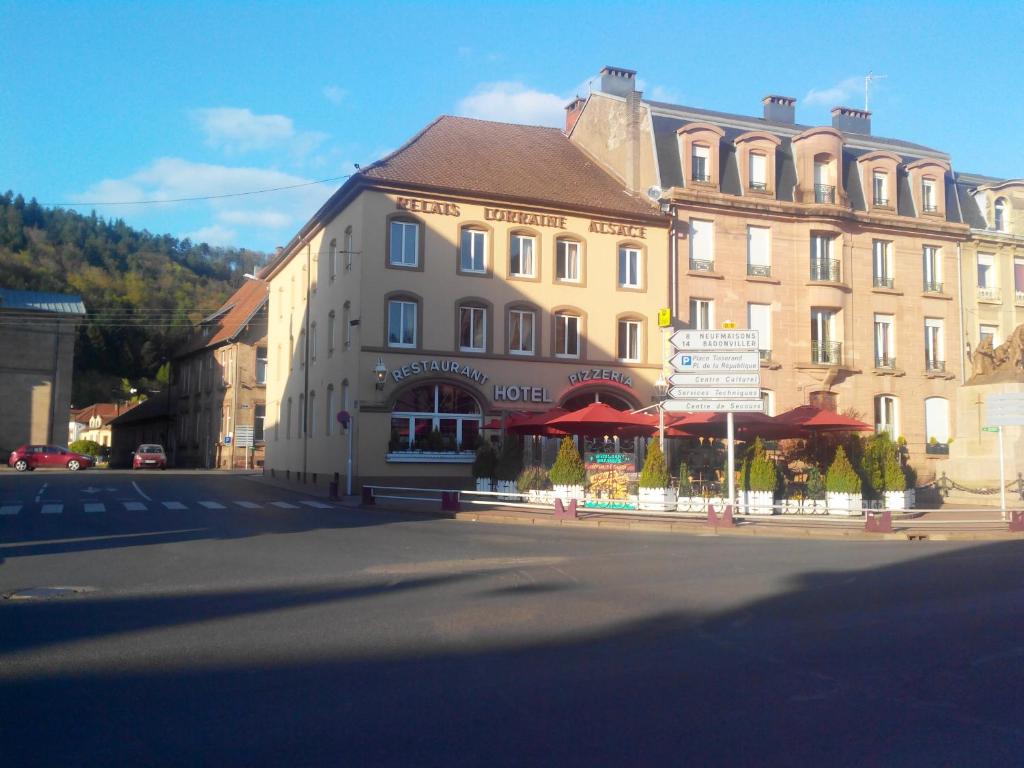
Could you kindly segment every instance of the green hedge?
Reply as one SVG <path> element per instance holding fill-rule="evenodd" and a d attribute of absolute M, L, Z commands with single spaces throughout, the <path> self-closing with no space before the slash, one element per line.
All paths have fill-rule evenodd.
<path fill-rule="evenodd" d="M 863 489 L 861 479 L 848 459 L 842 446 L 839 446 L 834 459 L 826 474 L 826 488 L 828 492 L 859 495 Z"/>
<path fill-rule="evenodd" d="M 550 472 L 550 479 L 553 485 L 579 486 L 585 484 L 586 472 L 585 467 L 577 449 L 574 440 L 570 435 L 562 440 L 556 460 Z"/>
<path fill-rule="evenodd" d="M 640 488 L 668 488 L 670 484 L 670 478 L 659 440 L 654 439 L 648 447 L 646 459 L 640 477 L 639 484 Z"/>

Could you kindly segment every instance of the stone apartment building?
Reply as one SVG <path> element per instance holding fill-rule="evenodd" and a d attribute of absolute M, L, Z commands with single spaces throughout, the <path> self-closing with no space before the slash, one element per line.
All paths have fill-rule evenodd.
<path fill-rule="evenodd" d="M 619 178 L 628 189 L 658 199 L 675 217 L 670 260 L 677 319 L 689 327 L 751 327 L 760 331 L 764 396 L 771 414 L 805 403 L 848 412 L 906 439 L 915 463 L 928 474 L 929 446 L 944 445 L 954 431 L 952 402 L 960 379 L 963 344 L 958 302 L 959 246 L 969 237 L 948 154 L 921 145 L 872 135 L 869 112 L 845 107 L 834 108 L 832 126 L 798 125 L 794 98 L 766 96 L 762 116 L 752 117 L 644 100 L 631 70 L 605 67 L 590 95 L 568 104 L 566 130 L 571 141 Z"/>
<path fill-rule="evenodd" d="M 227 469 L 262 466 L 264 457 L 264 422 L 266 414 L 267 332 L 267 285 L 263 280 L 254 279 L 246 281 L 215 313 L 204 319 L 173 361 L 169 405 L 173 425 L 166 448 L 173 466 Z"/>

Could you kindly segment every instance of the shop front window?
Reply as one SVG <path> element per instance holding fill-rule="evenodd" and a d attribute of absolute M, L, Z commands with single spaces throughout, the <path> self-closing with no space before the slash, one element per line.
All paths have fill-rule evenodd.
<path fill-rule="evenodd" d="M 388 457 L 388 461 L 472 462 L 482 422 L 482 410 L 474 396 L 467 391 L 453 384 L 427 384 L 408 389 L 397 398 L 392 413 Z"/>

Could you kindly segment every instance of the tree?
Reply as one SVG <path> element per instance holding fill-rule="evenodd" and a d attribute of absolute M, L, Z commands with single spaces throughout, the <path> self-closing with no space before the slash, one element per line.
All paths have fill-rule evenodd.
<path fill-rule="evenodd" d="M 550 472 L 550 478 L 553 485 L 564 486 L 577 486 L 585 484 L 586 470 L 578 451 L 574 440 L 571 436 L 567 436 L 562 439 L 557 458 Z"/>
<path fill-rule="evenodd" d="M 861 479 L 857 474 L 849 460 L 843 447 L 839 446 L 832 464 L 826 474 L 826 488 L 828 492 L 857 495 L 861 493 L 862 483 Z"/>
<path fill-rule="evenodd" d="M 640 475 L 639 486 L 643 488 L 667 488 L 671 484 L 663 452 L 662 452 L 659 440 L 652 440 L 648 449 L 644 465 Z"/>

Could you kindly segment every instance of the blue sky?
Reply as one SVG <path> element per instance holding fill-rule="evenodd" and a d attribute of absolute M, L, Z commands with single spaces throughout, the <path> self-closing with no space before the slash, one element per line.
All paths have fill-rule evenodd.
<path fill-rule="evenodd" d="M 1024 58 L 1021 54 L 1024 3 L 642 3 L 381 3 L 85 2 L 0 0 L 0 186 L 47 203 L 102 203 L 215 195 L 293 185 L 346 174 L 399 146 L 439 114 L 461 114 L 510 121 L 561 125 L 562 106 L 605 64 L 636 69 L 647 97 L 741 114 L 760 114 L 760 98 L 770 92 L 796 96 L 798 122 L 827 124 L 834 104 L 863 105 L 863 77 L 869 70 L 888 76 L 872 90 L 873 132 L 920 143 L 951 153 L 955 169 L 1002 177 L 1024 178 Z M 341 181 L 281 192 L 187 203 L 80 207 L 157 232 L 264 250 L 286 242 Z"/>

